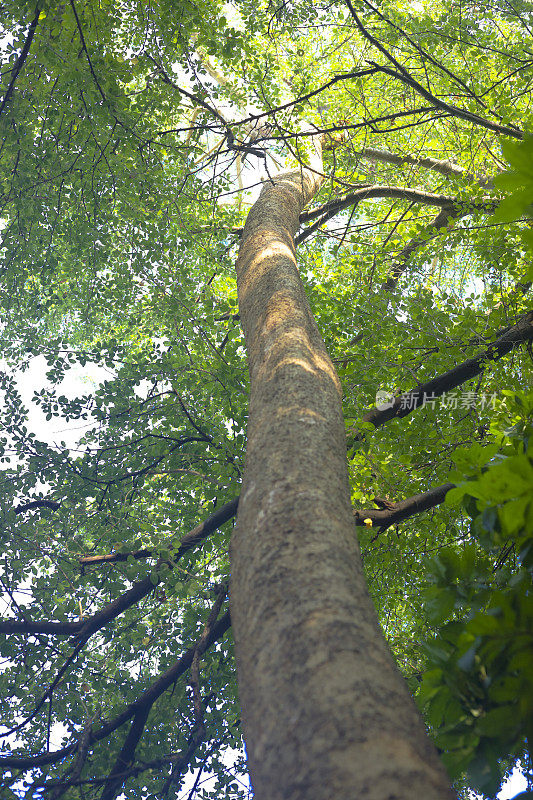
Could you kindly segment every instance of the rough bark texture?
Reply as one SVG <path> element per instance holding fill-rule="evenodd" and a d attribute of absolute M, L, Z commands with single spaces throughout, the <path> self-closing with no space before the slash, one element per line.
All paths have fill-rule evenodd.
<path fill-rule="evenodd" d="M 297 268 L 293 240 L 300 212 L 321 186 L 321 160 L 316 156 L 312 168 L 284 174 L 265 185 L 246 222 L 237 267 L 240 312 L 248 350 L 251 385 L 247 461 L 232 548 L 231 613 L 235 639 L 240 695 L 251 777 L 257 800 L 343 800 L 423 797 L 427 800 L 454 796 L 405 684 L 398 672 L 380 630 L 363 578 L 350 502 L 340 384 L 311 313 Z"/>

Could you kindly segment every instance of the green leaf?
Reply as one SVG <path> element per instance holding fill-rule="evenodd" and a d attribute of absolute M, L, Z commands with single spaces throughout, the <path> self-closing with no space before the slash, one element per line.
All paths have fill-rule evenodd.
<path fill-rule="evenodd" d="M 477 728 L 481 735 L 491 737 L 500 737 L 504 732 L 515 730 L 517 726 L 516 708 L 514 704 L 510 704 L 495 708 L 489 711 L 482 717 L 478 720 Z"/>

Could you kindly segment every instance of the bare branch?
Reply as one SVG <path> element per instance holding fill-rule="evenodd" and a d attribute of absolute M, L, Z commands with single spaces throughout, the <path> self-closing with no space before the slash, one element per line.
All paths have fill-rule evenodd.
<path fill-rule="evenodd" d="M 395 66 L 396 70 L 371 62 L 371 65 L 383 72 L 399 80 L 412 88 L 425 99 L 431 102 L 436 107 L 447 113 L 500 134 L 522 139 L 524 135 L 522 131 L 514 126 L 510 127 L 494 123 L 474 113 L 447 103 L 434 95 L 421 85 L 365 27 L 356 12 L 350 0 L 346 0 L 350 13 L 363 37 L 375 47 Z"/>

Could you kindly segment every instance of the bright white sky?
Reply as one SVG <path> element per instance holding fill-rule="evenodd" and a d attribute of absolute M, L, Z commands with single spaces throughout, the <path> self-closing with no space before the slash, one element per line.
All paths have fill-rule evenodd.
<path fill-rule="evenodd" d="M 508 781 L 506 782 L 497 796 L 499 800 L 508 800 L 520 792 L 524 792 L 527 788 L 527 781 L 524 775 L 518 767 L 515 767 Z"/>
<path fill-rule="evenodd" d="M 78 420 L 71 420 L 68 424 L 62 417 L 54 417 L 48 422 L 45 415 L 37 405 L 31 402 L 34 392 L 51 385 L 46 378 L 46 373 L 50 369 L 43 356 L 37 356 L 33 360 L 29 369 L 18 376 L 17 383 L 24 405 L 29 409 L 29 429 L 41 440 L 51 445 L 58 444 L 63 440 L 69 449 L 75 450 L 80 437 L 91 427 L 91 422 L 85 422 Z M 102 381 L 109 380 L 112 374 L 109 370 L 95 365 L 89 362 L 83 367 L 78 363 L 68 370 L 65 378 L 58 388 L 58 393 L 63 395 L 70 399 L 94 392 Z"/>

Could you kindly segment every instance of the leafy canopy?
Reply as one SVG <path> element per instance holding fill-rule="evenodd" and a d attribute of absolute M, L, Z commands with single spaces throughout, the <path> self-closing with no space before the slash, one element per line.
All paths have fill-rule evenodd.
<path fill-rule="evenodd" d="M 182 796 L 239 798 L 248 795 L 231 635 L 223 607 L 230 570 L 228 544 L 234 506 L 208 534 L 182 537 L 238 495 L 244 459 L 248 378 L 233 269 L 241 229 L 260 180 L 298 162 L 305 149 L 302 121 L 343 142 L 326 156 L 327 179 L 312 208 L 303 214 L 297 257 L 313 312 L 343 384 L 353 504 L 364 524 L 358 527 L 366 575 L 385 633 L 457 786 L 493 795 L 516 758 L 526 758 L 533 704 L 531 641 L 532 496 L 531 397 L 522 390 L 531 382 L 531 326 L 520 322 L 531 309 L 531 127 L 531 51 L 523 45 L 528 32 L 527 2 L 502 3 L 446 2 L 266 3 L 171 0 L 87 3 L 5 1 L 2 6 L 1 199 L 2 474 L 3 705 L 3 796 L 90 798 Z M 373 521 L 377 509 L 451 483 L 458 486 L 415 517 L 416 506 L 390 528 Z M 431 389 L 417 407 L 408 407 L 410 392 L 480 355 L 476 369 Z M 388 423 L 366 420 L 379 390 L 401 399 Z M 21 395 L 21 382 L 45 363 L 47 372 L 29 398 Z M 493 345 L 522 323 L 512 346 Z M 188 770 L 213 776 L 192 786 Z M 87 376 L 82 391 L 71 376 Z M 130 745 L 135 723 L 140 737 Z"/>

